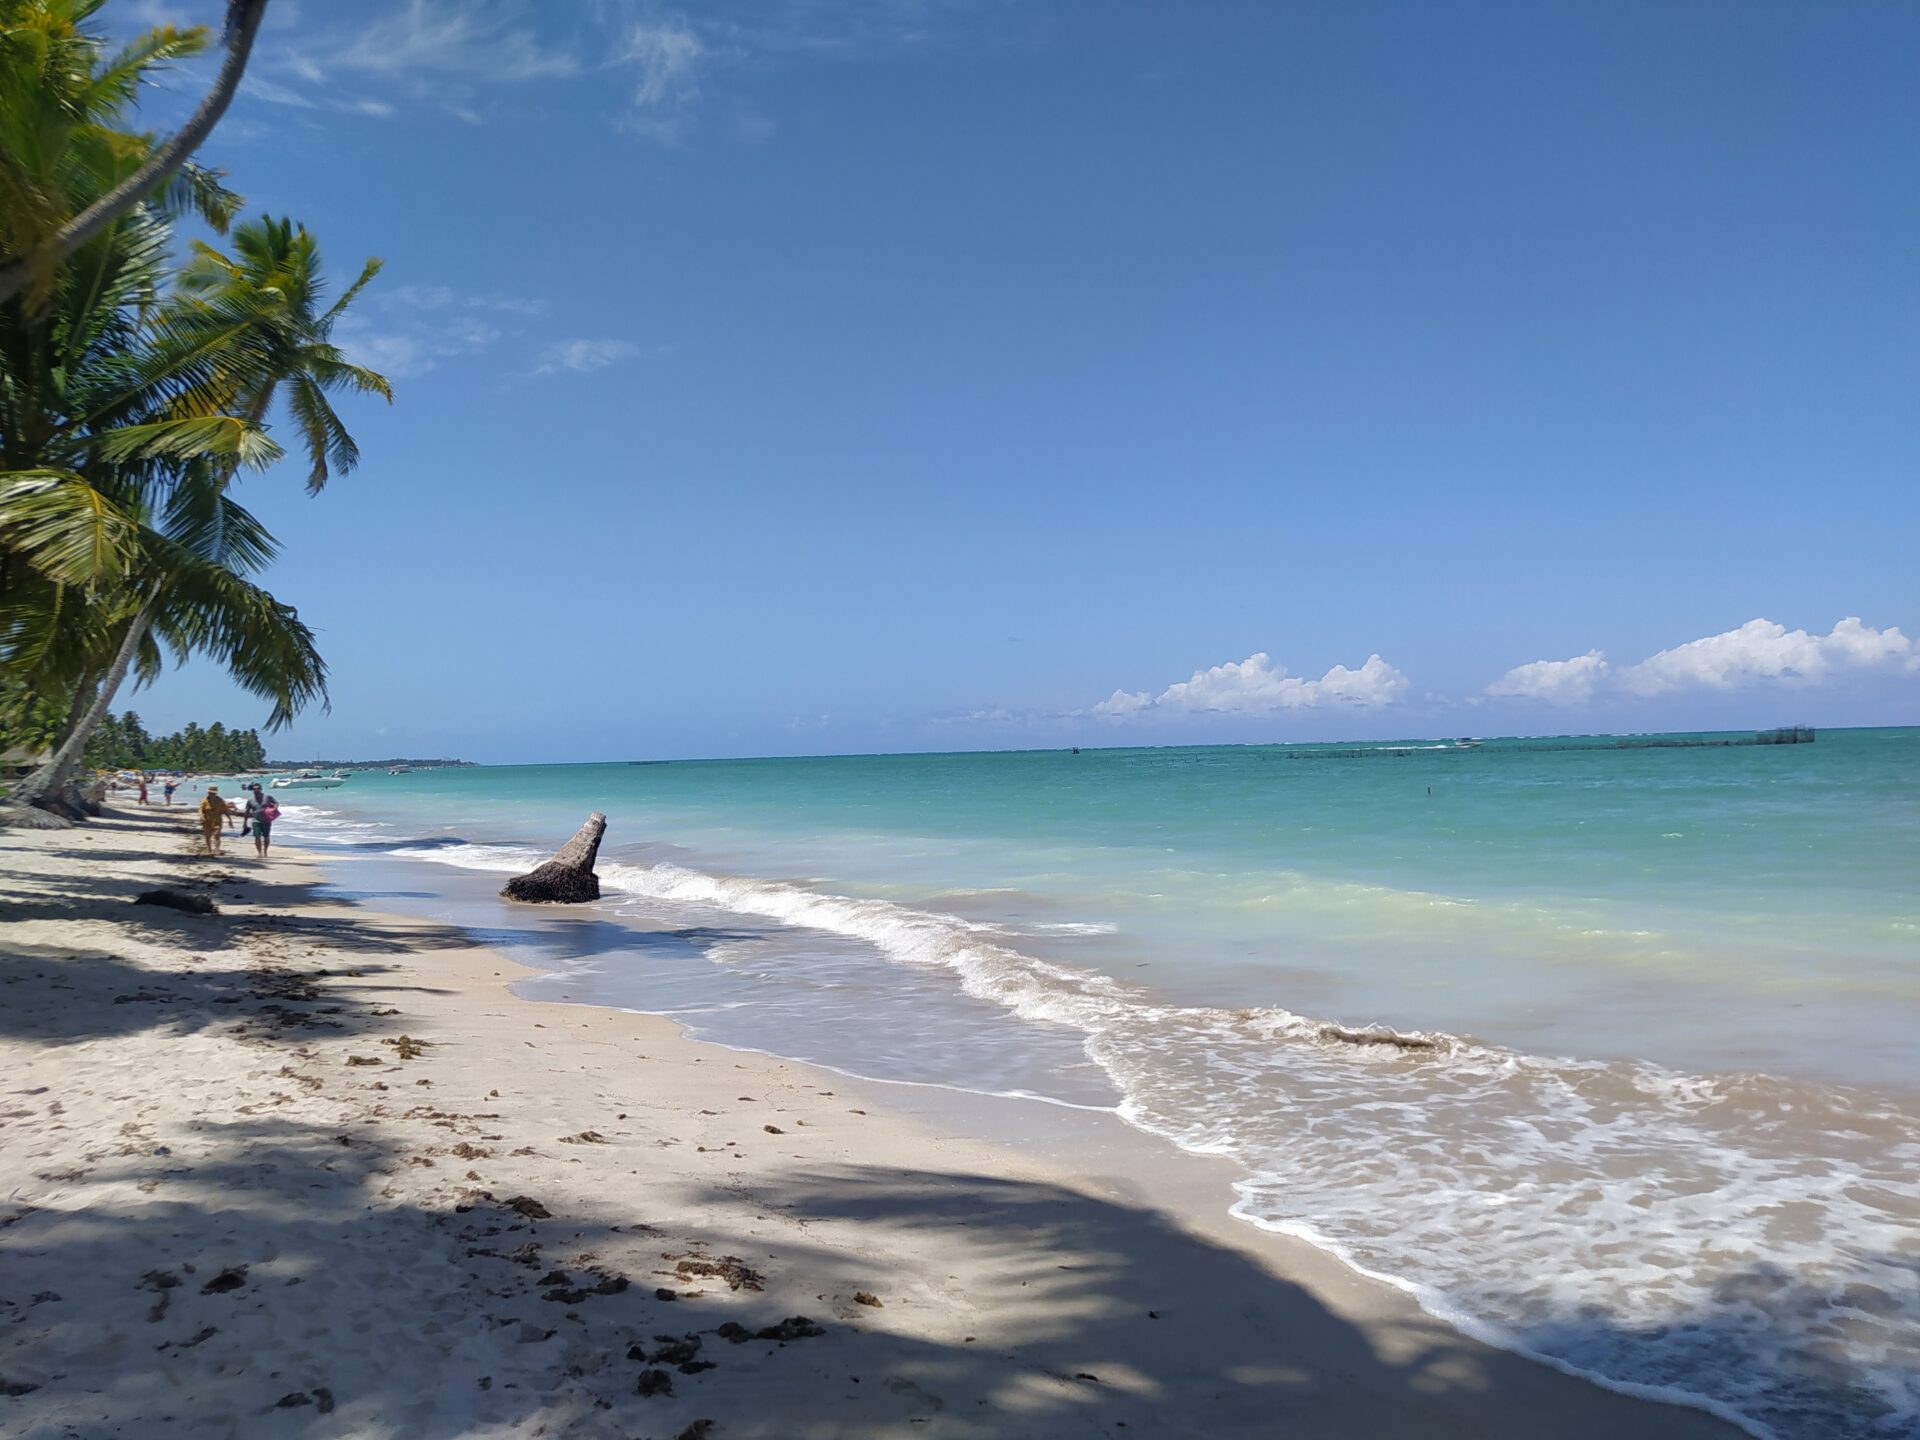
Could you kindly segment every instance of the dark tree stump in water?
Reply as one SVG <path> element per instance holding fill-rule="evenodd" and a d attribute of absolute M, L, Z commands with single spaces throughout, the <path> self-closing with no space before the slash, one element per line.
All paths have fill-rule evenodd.
<path fill-rule="evenodd" d="M 510 879 L 500 893 L 504 898 L 531 903 L 576 903 L 598 899 L 601 892 L 593 866 L 606 826 L 606 816 L 595 811 L 571 840 L 550 860 L 530 873 Z"/>

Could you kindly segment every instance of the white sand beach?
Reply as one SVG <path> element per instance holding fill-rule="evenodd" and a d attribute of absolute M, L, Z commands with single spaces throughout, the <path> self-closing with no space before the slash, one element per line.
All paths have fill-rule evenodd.
<path fill-rule="evenodd" d="M 703 1437 L 1433 1436 L 1688 1437 L 1738 1433 L 1707 1415 L 1618 1395 L 1467 1339 L 1322 1254 L 1228 1219 L 1225 1167 L 1177 1153 L 1109 1118 L 872 1083 L 689 1041 L 661 1018 L 515 998 L 516 967 L 450 928 L 369 912 L 317 892 L 318 864 L 296 851 L 261 865 L 235 836 L 224 860 L 192 856 L 186 815 L 122 811 L 73 831 L 0 833 L 0 1435 L 23 1437 Z M 159 885 L 213 897 L 221 912 L 208 917 L 132 902 Z"/>

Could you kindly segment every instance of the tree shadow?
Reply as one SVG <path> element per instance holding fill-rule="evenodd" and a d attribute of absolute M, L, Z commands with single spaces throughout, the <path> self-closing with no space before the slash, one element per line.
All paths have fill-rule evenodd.
<path fill-rule="evenodd" d="M 14 943 L 0 953 L 0 1038 L 55 1045 L 159 1030 L 183 1035 L 220 1026 L 230 1032 L 269 1036 L 287 1030 L 326 1030 L 362 1034 L 387 1030 L 372 1001 L 352 997 L 352 985 L 335 977 L 323 993 L 311 981 L 329 972 L 253 965 L 238 968 L 210 963 L 193 968 L 154 969 L 93 948 Z M 26 1003 L 35 990 L 55 1003 Z M 359 975 L 376 975 L 386 968 L 359 969 Z M 383 994 L 405 988 L 382 984 Z"/>
<path fill-rule="evenodd" d="M 1040 1182 L 904 1166 L 798 1170 L 713 1189 L 611 1191 L 570 1211 L 547 1189 L 522 1197 L 461 1176 L 484 1160 L 490 1116 L 450 1114 L 443 1143 L 415 1150 L 270 1115 L 199 1126 L 195 1154 L 160 1154 L 136 1137 L 55 1202 L 0 1215 L 0 1321 L 11 1333 L 0 1376 L 17 1394 L 0 1402 L 25 1433 L 84 1407 L 94 1433 L 237 1433 L 308 1438 L 388 1433 L 437 1440 L 523 1425 L 583 1437 L 675 1436 L 705 1417 L 718 1437 L 901 1437 L 1548 1435 L 1586 1440 L 1734 1435 L 1710 1416 L 1582 1390 L 1525 1359 L 1476 1347 L 1434 1324 L 1382 1343 L 1296 1286 L 1146 1210 Z M 838 1245 L 758 1232 L 653 1224 L 664 1209 L 700 1214 L 774 1208 Z M 1881 1435 L 1840 1390 L 1814 1398 L 1827 1412 L 1797 1433 Z M 743 1256 L 756 1272 L 741 1290 L 675 1268 L 683 1257 Z M 438 1176 L 427 1195 L 397 1196 L 396 1176 Z M 121 1357 L 108 1384 L 77 1360 L 82 1354 Z M 152 1194 L 143 1208 L 114 1201 L 132 1185 Z M 813 1324 L 777 1329 L 796 1313 Z M 902 1255 L 925 1274 L 901 1274 Z"/>

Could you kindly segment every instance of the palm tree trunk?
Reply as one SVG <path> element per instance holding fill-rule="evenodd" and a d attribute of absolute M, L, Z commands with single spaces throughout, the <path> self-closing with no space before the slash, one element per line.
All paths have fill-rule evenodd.
<path fill-rule="evenodd" d="M 35 264 L 57 264 L 117 220 L 119 216 L 176 173 L 210 133 L 228 107 L 242 77 L 257 32 L 269 0 L 229 0 L 223 38 L 225 57 L 214 84 L 185 126 L 170 141 L 152 154 L 136 171 L 62 228 L 44 255 L 22 257 L 0 268 L 0 303 L 19 293 L 28 283 Z"/>
<path fill-rule="evenodd" d="M 65 775 L 80 760 L 95 729 L 103 718 L 133 662 L 150 624 L 154 602 L 151 595 L 135 614 L 117 652 L 103 676 L 91 702 L 54 751 L 51 757 L 17 786 L 9 797 L 13 803 L 49 808 L 49 802 L 57 802 Z"/>

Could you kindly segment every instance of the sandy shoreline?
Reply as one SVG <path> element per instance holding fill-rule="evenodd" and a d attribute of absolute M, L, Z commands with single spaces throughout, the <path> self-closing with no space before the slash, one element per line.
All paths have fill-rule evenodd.
<path fill-rule="evenodd" d="M 301 855 L 190 859 L 186 815 L 121 814 L 74 831 L 0 833 L 0 1435 L 14 1435 L 731 1437 L 1187 1435 L 1700 1436 L 1738 1433 L 1705 1415 L 1615 1395 L 1464 1338 L 1317 1252 L 1236 1223 L 1224 1214 L 1225 1173 L 1110 1120 L 883 1085 L 690 1041 L 658 1017 L 517 999 L 506 986 L 526 972 L 446 926 L 377 914 L 316 893 L 316 862 Z M 130 902 L 161 883 L 213 894 L 224 913 L 205 918 Z M 1017 1146 L 980 1137 L 1024 1129 Z"/>

